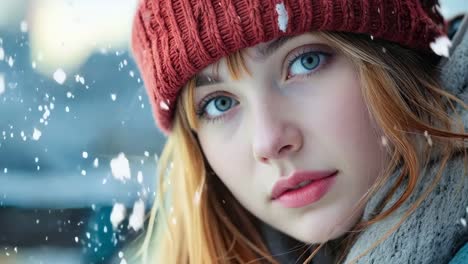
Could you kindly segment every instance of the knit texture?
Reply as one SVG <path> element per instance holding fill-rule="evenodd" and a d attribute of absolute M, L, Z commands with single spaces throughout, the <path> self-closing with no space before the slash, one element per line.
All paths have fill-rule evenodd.
<path fill-rule="evenodd" d="M 461 219 L 467 219 L 466 209 L 468 205 L 468 177 L 465 176 L 463 155 L 461 152 L 457 157 L 453 158 L 448 164 L 440 182 L 433 191 L 396 231 L 367 254 L 355 262 L 350 262 L 356 257 L 363 253 L 372 246 L 374 242 L 399 222 L 404 214 L 431 184 L 438 170 L 438 161 L 420 178 L 419 186 L 409 199 L 392 215 L 376 224 L 370 226 L 359 238 L 348 253 L 345 263 L 365 264 L 370 263 L 400 263 L 417 264 L 448 263 L 456 253 L 468 240 L 468 228 L 462 224 Z M 374 214 L 372 206 L 383 197 L 385 191 L 381 191 L 369 203 L 365 211 L 365 219 Z M 404 192 L 403 185 L 390 202 L 384 207 L 387 209 L 396 202 L 397 198 Z"/>
<path fill-rule="evenodd" d="M 152 106 L 154 115 L 161 130 L 167 134 L 170 132 L 176 102 L 182 87 L 202 69 L 223 57 L 245 48 L 286 35 L 297 35 L 310 31 L 337 31 L 369 34 L 376 38 L 392 41 L 411 48 L 429 51 L 429 44 L 437 37 L 443 35 L 443 20 L 436 6 L 438 0 L 261 0 L 140 0 L 134 20 L 132 35 L 132 49 L 143 78 Z"/>

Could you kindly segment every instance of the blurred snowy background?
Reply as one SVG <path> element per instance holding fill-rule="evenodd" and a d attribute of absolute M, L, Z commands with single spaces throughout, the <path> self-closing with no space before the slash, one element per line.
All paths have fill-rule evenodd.
<path fill-rule="evenodd" d="M 141 231 L 141 216 L 151 205 L 154 194 L 155 173 L 157 158 L 164 143 L 164 137 L 155 127 L 142 81 L 129 51 L 130 27 L 137 0 L 0 0 L 0 263 L 123 263 L 125 258 L 119 250 Z M 441 9 L 448 18 L 468 10 L 468 0 L 443 0 Z"/>

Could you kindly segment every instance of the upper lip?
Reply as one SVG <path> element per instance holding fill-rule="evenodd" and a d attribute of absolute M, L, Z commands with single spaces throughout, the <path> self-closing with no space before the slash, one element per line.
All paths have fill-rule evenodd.
<path fill-rule="evenodd" d="M 322 179 L 333 175 L 338 171 L 334 170 L 329 170 L 327 171 L 296 171 L 292 173 L 289 177 L 280 179 L 274 184 L 271 194 L 271 199 L 275 199 L 282 195 L 285 192 L 291 189 L 297 187 L 301 183 L 305 181 Z"/>

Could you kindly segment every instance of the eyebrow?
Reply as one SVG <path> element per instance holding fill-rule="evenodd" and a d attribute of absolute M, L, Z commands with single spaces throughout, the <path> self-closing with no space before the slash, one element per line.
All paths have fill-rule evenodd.
<path fill-rule="evenodd" d="M 256 58 L 260 60 L 265 60 L 269 57 L 277 50 L 280 48 L 290 40 L 298 36 L 283 36 L 274 40 L 267 44 L 263 45 L 260 46 L 256 48 Z"/>
<path fill-rule="evenodd" d="M 289 41 L 298 36 L 282 36 L 266 44 L 259 46 L 255 48 L 255 53 L 254 58 L 257 60 L 263 61 L 270 57 L 272 54 L 283 46 Z M 202 73 L 196 74 L 196 88 L 208 85 L 223 83 L 218 76 L 212 76 Z"/>

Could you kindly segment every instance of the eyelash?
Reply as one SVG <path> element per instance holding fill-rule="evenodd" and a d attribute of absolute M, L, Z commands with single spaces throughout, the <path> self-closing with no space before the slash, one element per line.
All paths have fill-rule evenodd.
<path fill-rule="evenodd" d="M 325 61 L 320 63 L 316 70 L 313 70 L 309 73 L 303 74 L 301 78 L 306 78 L 312 75 L 320 72 L 326 64 L 328 64 L 329 60 L 332 56 L 332 54 L 324 52 L 312 50 L 306 48 L 302 48 L 296 52 L 292 57 L 292 58 L 288 60 L 287 67 L 287 73 L 286 78 L 289 79 L 289 72 L 291 67 L 296 60 L 305 55 L 311 53 L 322 55 L 326 57 Z M 223 121 L 221 120 L 226 117 L 226 113 L 216 117 L 210 118 L 206 116 L 205 109 L 210 102 L 220 96 L 231 97 L 221 92 L 215 92 L 203 98 L 196 108 L 196 116 L 201 120 L 207 121 L 211 123 L 218 121 Z M 292 76 L 297 78 L 297 76 Z"/>
<path fill-rule="evenodd" d="M 196 115 L 199 119 L 213 123 L 216 121 L 220 121 L 227 115 L 225 114 L 221 115 L 217 117 L 209 118 L 206 116 L 205 109 L 210 102 L 220 96 L 222 96 L 231 97 L 221 92 L 216 92 L 209 95 L 202 99 L 196 108 Z"/>
<path fill-rule="evenodd" d="M 329 61 L 333 55 L 333 54 L 321 51 L 313 50 L 309 48 L 305 47 L 303 47 L 293 54 L 292 58 L 288 59 L 286 77 L 285 77 L 287 80 L 293 78 L 293 77 L 298 78 L 306 78 L 312 76 L 310 75 L 318 74 L 329 62 Z M 289 72 L 291 68 L 291 67 L 296 61 L 296 60 L 305 55 L 310 54 L 310 53 L 325 56 L 326 58 L 324 62 L 320 61 L 320 65 L 316 69 L 311 71 L 311 72 L 306 74 L 302 74 L 301 77 L 293 76 L 289 79 Z"/>

